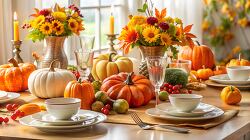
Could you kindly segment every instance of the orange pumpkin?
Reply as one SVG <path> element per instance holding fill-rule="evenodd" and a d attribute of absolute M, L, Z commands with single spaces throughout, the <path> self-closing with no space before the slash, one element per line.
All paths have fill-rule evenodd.
<path fill-rule="evenodd" d="M 234 86 L 228 86 L 224 88 L 223 89 L 220 95 L 221 99 L 226 103 L 230 105 L 232 105 L 236 104 L 240 102 L 242 97 L 240 93 L 240 90 Z"/>
<path fill-rule="evenodd" d="M 213 71 L 214 73 L 214 75 L 226 74 L 227 72 L 226 67 L 224 66 L 216 66 L 215 70 Z"/>
<path fill-rule="evenodd" d="M 101 87 L 101 90 L 106 92 L 109 97 L 114 100 L 119 99 L 124 99 L 128 102 L 130 107 L 139 107 L 139 106 L 148 104 L 150 100 L 154 97 L 154 88 L 150 81 L 144 76 L 142 75 L 134 75 L 133 72 L 129 74 L 125 73 L 120 73 L 116 75 L 111 76 L 105 79 Z"/>
<path fill-rule="evenodd" d="M 203 69 L 199 69 L 197 72 L 198 78 L 199 78 L 203 80 L 208 80 L 209 78 L 210 77 L 214 75 L 213 71 L 211 69 L 207 68 L 206 69 L 203 65 Z"/>
<path fill-rule="evenodd" d="M 81 109 L 86 109 L 90 110 L 91 108 L 92 103 L 94 102 L 95 96 L 94 88 L 92 84 L 86 81 L 81 82 L 80 80 L 78 81 L 74 81 L 76 80 L 69 82 L 66 87 L 64 93 L 64 97 L 67 98 L 77 98 L 81 99 Z"/>
<path fill-rule="evenodd" d="M 201 69 L 203 65 L 207 68 L 213 69 L 212 68 L 214 67 L 215 63 L 214 55 L 210 48 L 204 45 L 201 45 L 197 42 L 198 45 L 191 48 L 188 46 L 184 46 L 182 47 L 178 57 L 179 57 L 179 59 L 189 60 L 192 61 L 192 69 L 195 70 Z"/>
<path fill-rule="evenodd" d="M 237 59 L 231 59 L 229 63 L 226 65 L 227 67 L 234 66 L 250 66 L 250 62 L 248 60 L 244 59 L 241 58 L 241 54 L 239 54 L 239 58 Z"/>
<path fill-rule="evenodd" d="M 30 63 L 22 63 L 18 64 L 16 60 L 13 58 L 8 61 L 12 64 L 5 64 L 0 66 L 0 90 L 14 92 L 24 91 L 28 89 L 28 78 L 31 73 L 36 69 L 35 65 Z"/>

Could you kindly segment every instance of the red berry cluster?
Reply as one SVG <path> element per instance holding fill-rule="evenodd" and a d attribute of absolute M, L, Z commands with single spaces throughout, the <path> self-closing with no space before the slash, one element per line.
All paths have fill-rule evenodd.
<path fill-rule="evenodd" d="M 12 112 L 12 114 L 10 118 L 13 120 L 15 120 L 19 117 L 23 117 L 24 116 L 24 112 L 23 112 L 19 110 L 17 110 L 19 106 L 18 104 L 7 104 L 6 107 L 7 110 L 11 112 Z M 2 118 L 4 117 L 0 117 L 0 123 L 4 122 L 7 123 L 8 123 L 9 120 L 8 117 Z"/>
<path fill-rule="evenodd" d="M 172 85 L 168 83 L 164 83 L 161 87 L 161 89 L 160 87 L 161 91 L 166 91 L 170 94 L 177 94 L 182 93 L 180 94 L 187 93 L 191 94 L 192 92 L 192 90 L 187 90 L 181 89 L 184 87 L 181 85 Z"/>
<path fill-rule="evenodd" d="M 101 112 L 106 115 L 109 115 L 109 111 L 111 110 L 111 105 L 110 104 L 106 104 L 105 106 L 101 108 Z"/>

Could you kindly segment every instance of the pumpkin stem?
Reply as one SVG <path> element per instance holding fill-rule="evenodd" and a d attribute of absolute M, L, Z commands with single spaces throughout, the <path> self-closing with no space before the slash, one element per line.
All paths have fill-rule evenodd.
<path fill-rule="evenodd" d="M 12 58 L 8 60 L 8 62 L 13 64 L 14 67 L 18 67 L 18 62 L 13 58 Z"/>
<path fill-rule="evenodd" d="M 240 62 L 241 60 L 241 53 L 239 53 L 239 58 L 238 58 Z"/>
<path fill-rule="evenodd" d="M 200 45 L 200 44 L 198 40 L 195 40 L 196 43 L 199 47 Z"/>
<path fill-rule="evenodd" d="M 125 84 L 129 85 L 133 85 L 134 84 L 132 80 L 132 76 L 134 73 L 135 72 L 130 72 L 132 73 L 129 73 L 125 82 Z"/>
<path fill-rule="evenodd" d="M 57 59 L 53 60 L 50 64 L 49 71 L 53 71 L 54 72 L 55 71 L 54 66 L 53 66 L 56 61 L 59 61 Z"/>
<path fill-rule="evenodd" d="M 234 89 L 233 86 L 230 86 L 230 89 L 233 93 Z"/>
<path fill-rule="evenodd" d="M 117 54 L 115 53 L 110 53 L 109 56 L 109 62 L 112 62 L 112 56 Z"/>
<path fill-rule="evenodd" d="M 82 79 L 80 78 L 79 77 L 77 81 L 80 83 L 82 82 Z"/>

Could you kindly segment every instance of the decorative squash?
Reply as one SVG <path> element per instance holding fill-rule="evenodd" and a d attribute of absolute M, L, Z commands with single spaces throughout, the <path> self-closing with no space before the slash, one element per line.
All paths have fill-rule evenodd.
<path fill-rule="evenodd" d="M 220 95 L 221 99 L 226 103 L 230 105 L 232 105 L 236 104 L 240 102 L 242 97 L 239 89 L 234 86 L 228 86 L 224 88 L 223 89 Z"/>
<path fill-rule="evenodd" d="M 192 69 L 195 70 L 201 69 L 203 65 L 207 68 L 213 69 L 212 68 L 214 67 L 215 63 L 215 61 L 213 53 L 210 48 L 204 45 L 200 45 L 198 41 L 197 42 L 198 45 L 191 48 L 188 46 L 186 46 L 182 47 L 178 57 L 180 58 L 178 59 L 191 60 L 192 62 Z"/>
<path fill-rule="evenodd" d="M 94 79 L 98 81 L 102 81 L 106 78 L 112 75 L 117 74 L 120 72 L 132 72 L 133 70 L 133 64 L 131 60 L 129 58 L 117 55 L 113 54 L 115 53 L 110 53 L 112 54 L 106 54 L 100 55 L 96 58 L 95 58 L 93 62 L 92 75 L 94 78 Z M 114 57 L 111 56 L 115 55 Z"/>
<path fill-rule="evenodd" d="M 18 64 L 16 60 L 13 58 L 12 58 L 8 61 L 12 64 L 5 64 L 0 66 L 0 90 L 12 92 L 17 92 L 24 91 L 28 89 L 28 78 L 31 73 L 36 69 L 35 65 L 34 65 L 30 63 L 22 63 Z"/>
<path fill-rule="evenodd" d="M 234 66 L 250 66 L 250 62 L 247 60 L 241 58 L 241 54 L 239 54 L 239 58 L 237 59 L 231 59 L 229 63 L 226 65 L 227 67 Z"/>
<path fill-rule="evenodd" d="M 227 72 L 226 67 L 224 66 L 216 66 L 215 70 L 213 71 L 214 73 L 214 75 L 226 74 Z"/>
<path fill-rule="evenodd" d="M 67 98 L 71 97 L 72 98 L 77 98 L 81 99 L 81 109 L 86 109 L 90 110 L 91 108 L 91 106 L 95 99 L 95 93 L 94 88 L 92 84 L 86 81 L 81 82 L 81 79 L 78 80 L 80 81 L 75 81 L 75 80 L 68 83 L 65 89 L 64 93 L 64 97 Z"/>
<path fill-rule="evenodd" d="M 39 69 L 35 71 L 32 73 L 31 74 L 28 80 L 28 86 L 31 93 L 38 97 L 43 98 L 49 98 L 60 97 L 64 95 L 64 90 L 66 86 L 68 83 L 69 82 L 76 79 L 76 77 L 71 72 L 67 70 L 54 68 L 53 65 L 56 61 L 57 60 L 51 61 L 50 68 Z"/>
<path fill-rule="evenodd" d="M 113 75 L 107 78 L 103 81 L 103 85 L 101 86 L 101 90 L 107 92 L 108 96 L 112 99 L 114 100 L 119 99 L 124 99 L 128 102 L 130 107 L 139 107 L 142 105 L 146 105 L 154 96 L 154 88 L 150 81 L 144 76 L 142 75 L 134 75 L 133 72 L 129 74 L 125 73 L 120 73 L 116 75 Z"/>
<path fill-rule="evenodd" d="M 199 78 L 203 80 L 208 80 L 209 78 L 210 77 L 214 75 L 212 74 L 214 74 L 212 70 L 208 68 L 205 68 L 205 66 L 203 66 L 203 69 L 200 69 L 197 71 L 198 77 Z"/>
<path fill-rule="evenodd" d="M 22 112 L 24 112 L 24 116 L 30 115 L 41 111 L 40 106 L 36 104 L 34 104 L 28 103 L 30 104 L 25 104 L 20 106 L 18 109 L 19 110 Z"/>

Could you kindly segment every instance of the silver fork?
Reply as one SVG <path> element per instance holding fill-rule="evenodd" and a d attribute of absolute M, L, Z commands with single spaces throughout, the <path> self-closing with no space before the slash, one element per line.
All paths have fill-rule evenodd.
<path fill-rule="evenodd" d="M 187 133 L 191 130 L 188 129 L 175 127 L 173 126 L 161 124 L 157 125 L 150 125 L 148 124 L 143 122 L 136 113 L 132 113 L 131 116 L 137 125 L 141 128 L 145 130 L 154 128 L 155 127 L 159 127 L 171 130 L 182 133 Z"/>

